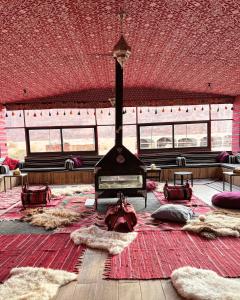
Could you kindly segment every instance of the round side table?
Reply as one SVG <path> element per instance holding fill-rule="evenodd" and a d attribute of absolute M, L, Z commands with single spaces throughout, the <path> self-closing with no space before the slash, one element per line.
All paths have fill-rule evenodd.
<path fill-rule="evenodd" d="M 191 184 L 193 187 L 193 173 L 191 172 L 174 172 L 174 186 L 176 183 L 177 176 L 180 176 L 181 181 L 181 185 L 183 185 L 184 176 L 188 178 L 190 177 L 191 179 Z"/>

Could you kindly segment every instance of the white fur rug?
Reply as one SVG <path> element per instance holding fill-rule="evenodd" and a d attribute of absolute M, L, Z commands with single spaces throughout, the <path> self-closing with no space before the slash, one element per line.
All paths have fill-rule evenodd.
<path fill-rule="evenodd" d="M 77 279 L 77 275 L 66 271 L 41 268 L 25 267 L 20 268 L 15 268 L 10 271 L 11 277 L 0 286 L 0 300 L 47 300 L 52 299 L 57 293 L 59 287 Z"/>
<path fill-rule="evenodd" d="M 216 273 L 210 270 L 199 269 L 187 266 L 174 270 L 171 275 L 171 279 L 174 287 L 181 296 L 187 299 L 196 300 L 240 300 L 240 281 L 234 279 L 224 278 L 220 276 Z"/>
<path fill-rule="evenodd" d="M 84 185 L 70 186 L 55 188 L 51 188 L 52 198 L 58 197 L 61 196 L 71 196 L 75 194 L 80 194 L 78 193 L 93 191 L 94 189 L 95 188 L 91 185 L 87 184 Z"/>
<path fill-rule="evenodd" d="M 69 225 L 74 222 L 80 219 L 80 215 L 79 213 L 69 209 L 61 208 L 37 208 L 35 209 L 28 209 L 24 211 L 25 217 L 21 220 L 28 222 L 33 225 L 35 226 L 39 226 L 43 227 L 47 230 L 53 229 L 64 226 Z"/>
<path fill-rule="evenodd" d="M 92 225 L 91 227 L 79 229 L 72 232 L 70 236 L 74 243 L 78 245 L 80 244 L 84 244 L 91 248 L 94 248 L 106 250 L 111 254 L 115 255 L 121 253 L 125 247 L 127 247 L 137 236 L 136 232 L 123 233 L 112 231 L 107 231 L 100 229 L 96 226 Z"/>
<path fill-rule="evenodd" d="M 201 234 L 207 238 L 215 238 L 218 236 L 227 236 L 240 237 L 240 212 L 234 212 L 223 210 L 215 210 L 204 215 L 195 220 L 191 220 L 187 222 L 187 224 L 181 229 Z"/>

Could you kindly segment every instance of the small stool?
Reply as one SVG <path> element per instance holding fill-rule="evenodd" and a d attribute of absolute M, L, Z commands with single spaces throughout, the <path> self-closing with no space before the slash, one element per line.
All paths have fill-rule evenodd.
<path fill-rule="evenodd" d="M 193 187 L 193 173 L 191 172 L 174 172 L 174 186 L 176 183 L 176 177 L 179 176 L 180 176 L 181 181 L 181 185 L 183 185 L 184 176 L 188 176 L 186 177 L 190 176 L 191 180 L 191 184 Z"/>

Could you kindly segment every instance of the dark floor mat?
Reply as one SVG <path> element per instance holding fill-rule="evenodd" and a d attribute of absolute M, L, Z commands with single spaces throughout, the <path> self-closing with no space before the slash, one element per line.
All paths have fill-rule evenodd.
<path fill-rule="evenodd" d="M 4 220 L 0 222 L 0 234 L 49 234 L 53 233 L 53 230 L 49 230 L 47 232 L 44 228 L 30 225 L 29 223 L 18 221 L 20 220 L 7 220 L 9 221 Z"/>

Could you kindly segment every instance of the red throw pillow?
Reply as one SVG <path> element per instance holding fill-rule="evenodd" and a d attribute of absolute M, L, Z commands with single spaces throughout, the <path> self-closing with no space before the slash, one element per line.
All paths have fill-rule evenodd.
<path fill-rule="evenodd" d="M 10 171 L 11 170 L 15 170 L 18 166 L 19 164 L 19 160 L 13 159 L 7 156 L 3 162 L 2 164 L 5 165 L 9 166 Z"/>
<path fill-rule="evenodd" d="M 146 186 L 147 191 L 152 191 L 156 189 L 157 185 L 157 183 L 153 181 L 147 181 Z"/>

